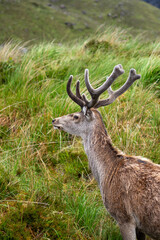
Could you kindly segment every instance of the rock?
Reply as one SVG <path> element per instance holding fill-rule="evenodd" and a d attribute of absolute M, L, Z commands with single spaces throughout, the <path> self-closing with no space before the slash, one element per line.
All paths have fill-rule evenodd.
<path fill-rule="evenodd" d="M 122 2 L 120 2 L 116 5 L 119 7 L 125 6 L 124 5 L 124 3 Z"/>
<path fill-rule="evenodd" d="M 50 2 L 54 3 L 60 1 L 58 0 L 50 0 Z"/>
<path fill-rule="evenodd" d="M 60 7 L 62 9 L 66 9 L 66 6 L 63 4 L 61 4 Z"/>
<path fill-rule="evenodd" d="M 115 19 L 113 18 L 118 18 L 118 14 L 113 14 L 115 13 L 111 14 L 113 13 L 108 13 L 107 16 L 112 18 Z"/>
<path fill-rule="evenodd" d="M 88 13 L 84 10 L 82 10 L 82 13 L 85 15 Z"/>
<path fill-rule="evenodd" d="M 89 29 L 90 27 L 88 24 L 88 23 L 83 24 L 85 25 L 85 28 Z"/>
<path fill-rule="evenodd" d="M 28 49 L 24 47 L 19 47 L 17 48 L 20 53 L 22 54 L 26 54 L 28 51 Z M 1 44 L 0 47 L 1 50 L 5 45 L 6 44 Z"/>
<path fill-rule="evenodd" d="M 24 47 L 19 47 L 19 51 L 23 54 L 26 54 L 28 51 L 28 49 Z"/>
<path fill-rule="evenodd" d="M 67 22 L 65 22 L 65 25 L 72 29 L 74 28 L 75 23 Z"/>
<path fill-rule="evenodd" d="M 120 12 L 120 16 L 122 16 L 122 17 L 128 14 L 127 13 L 127 12 L 123 10 Z"/>
<path fill-rule="evenodd" d="M 116 14 L 111 17 L 114 19 L 118 17 L 119 16 Z"/>
<path fill-rule="evenodd" d="M 50 3 L 48 3 L 47 6 L 53 8 L 53 9 L 57 9 L 58 8 L 54 5 Z"/>

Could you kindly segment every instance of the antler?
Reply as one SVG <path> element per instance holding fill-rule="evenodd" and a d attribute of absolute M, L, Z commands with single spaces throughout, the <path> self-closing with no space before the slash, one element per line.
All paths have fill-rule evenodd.
<path fill-rule="evenodd" d="M 85 103 L 83 102 L 85 101 L 83 101 L 79 91 L 79 83 L 80 85 L 79 81 L 77 81 L 76 88 L 76 96 L 72 93 L 71 88 L 71 83 L 73 78 L 72 74 L 69 78 L 67 85 L 67 92 L 70 98 L 75 102 L 76 102 L 82 109 Z"/>
<path fill-rule="evenodd" d="M 81 95 L 80 92 L 79 88 L 80 84 L 79 80 L 77 81 L 76 86 L 76 95 L 73 94 L 71 90 L 71 83 L 73 78 L 72 74 L 70 77 L 67 84 L 67 92 L 70 98 L 75 102 L 76 102 L 83 110 L 85 106 L 85 112 L 86 114 L 87 110 L 93 107 L 95 108 L 99 108 L 99 107 L 108 105 L 115 101 L 115 99 L 126 91 L 133 83 L 133 82 L 141 77 L 141 75 L 137 74 L 135 69 L 131 69 L 129 75 L 128 79 L 122 87 L 115 91 L 112 90 L 111 86 L 117 77 L 124 73 L 124 71 L 122 67 L 122 65 L 118 64 L 120 65 L 115 66 L 112 73 L 111 74 L 102 85 L 96 89 L 94 89 L 91 85 L 89 81 L 89 71 L 87 68 L 85 71 L 85 80 L 86 86 L 91 96 L 91 100 L 89 102 L 85 95 Z M 98 100 L 100 95 L 106 90 L 108 90 L 109 96 L 107 99 L 103 100 Z"/>
<path fill-rule="evenodd" d="M 99 107 L 108 105 L 115 101 L 117 97 L 121 95 L 133 84 L 135 80 L 140 79 L 141 75 L 140 74 L 136 74 L 136 70 L 135 69 L 131 69 L 129 75 L 129 76 L 127 80 L 123 86 L 117 90 L 115 91 L 112 90 L 111 86 L 107 89 L 108 91 L 109 97 L 107 99 L 103 100 L 99 100 L 94 106 L 94 108 L 99 108 Z"/>
<path fill-rule="evenodd" d="M 87 68 L 85 71 L 85 80 L 86 86 L 91 96 L 91 100 L 88 104 L 87 102 L 87 107 L 90 108 L 94 106 L 97 102 L 99 97 L 104 91 L 108 89 L 117 77 L 124 73 L 124 71 L 122 67 L 122 65 L 118 64 L 120 65 L 115 66 L 112 73 L 111 73 L 110 77 L 107 78 L 106 82 L 103 83 L 103 85 L 96 89 L 92 88 L 92 87 L 89 81 L 89 72 Z"/>

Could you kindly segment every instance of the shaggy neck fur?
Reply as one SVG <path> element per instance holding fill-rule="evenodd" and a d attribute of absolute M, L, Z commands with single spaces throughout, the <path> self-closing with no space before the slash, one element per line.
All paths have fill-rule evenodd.
<path fill-rule="evenodd" d="M 89 160 L 89 165 L 93 174 L 99 185 L 101 192 L 105 180 L 111 181 L 112 176 L 113 176 L 116 169 L 119 164 L 119 158 L 117 158 L 118 154 L 120 156 L 118 150 L 114 148 L 108 135 L 103 122 L 101 116 L 99 112 L 95 110 L 93 110 L 93 111 L 96 116 L 96 124 L 94 123 L 92 131 L 87 134 L 83 139 L 84 148 Z"/>

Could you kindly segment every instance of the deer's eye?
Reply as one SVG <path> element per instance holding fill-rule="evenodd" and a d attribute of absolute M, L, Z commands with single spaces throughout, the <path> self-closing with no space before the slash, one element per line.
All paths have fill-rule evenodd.
<path fill-rule="evenodd" d="M 78 119 L 79 117 L 76 115 L 74 115 L 74 119 Z"/>

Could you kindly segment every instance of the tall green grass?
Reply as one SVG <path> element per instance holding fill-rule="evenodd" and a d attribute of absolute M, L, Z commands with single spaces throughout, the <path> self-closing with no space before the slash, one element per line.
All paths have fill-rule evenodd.
<path fill-rule="evenodd" d="M 122 239 L 118 228 L 113 220 L 107 213 L 103 205 L 98 188 L 88 168 L 88 162 L 79 138 L 54 130 L 51 123 L 53 118 L 79 110 L 79 107 L 70 100 L 66 92 L 66 84 L 70 74 L 74 74 L 74 81 L 72 87 L 74 92 L 76 79 L 80 79 L 82 92 L 87 94 L 84 82 L 84 71 L 87 67 L 90 71 L 90 78 L 93 86 L 98 87 L 112 71 L 115 65 L 121 63 L 125 70 L 125 74 L 114 82 L 113 90 L 117 88 L 125 82 L 130 68 L 134 67 L 142 76 L 129 90 L 111 105 L 100 109 L 102 115 L 109 134 L 114 144 L 127 154 L 140 155 L 150 158 L 156 163 L 160 163 L 160 108 L 159 91 L 160 63 L 159 56 L 160 46 L 158 42 L 143 43 L 138 37 L 134 39 L 127 37 L 126 33 L 116 30 L 74 45 L 57 45 L 53 43 L 45 43 L 30 47 L 26 54 L 22 55 L 19 49 L 19 45 L 7 44 L 0 51 L 0 187 L 0 212 L 1 216 L 0 223 L 0 239 Z"/>

